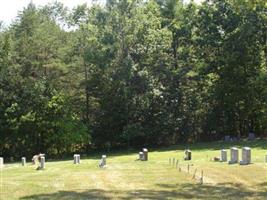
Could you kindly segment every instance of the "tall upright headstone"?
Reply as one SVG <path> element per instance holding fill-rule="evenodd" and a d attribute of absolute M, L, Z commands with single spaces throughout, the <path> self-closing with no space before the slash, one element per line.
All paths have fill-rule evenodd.
<path fill-rule="evenodd" d="M 251 163 L 251 149 L 248 147 L 243 147 L 242 150 L 242 160 L 240 161 L 240 165 L 247 165 Z"/>
<path fill-rule="evenodd" d="M 26 157 L 22 157 L 21 160 L 22 167 L 23 166 L 27 165 L 26 164 Z"/>
<path fill-rule="evenodd" d="M 73 157 L 73 163 L 76 164 L 77 164 L 77 154 L 74 154 Z"/>
<path fill-rule="evenodd" d="M 148 161 L 148 150 L 145 148 L 143 148 L 143 161 Z"/>
<path fill-rule="evenodd" d="M 104 167 L 106 164 L 106 155 L 102 155 L 102 159 Z"/>
<path fill-rule="evenodd" d="M 239 158 L 238 160 L 238 149 L 236 147 L 232 147 L 230 151 L 231 155 L 231 159 L 230 157 L 231 161 L 230 159 L 229 164 L 239 163 L 238 162 Z"/>
<path fill-rule="evenodd" d="M 223 149 L 221 151 L 221 156 L 220 161 L 222 162 L 226 162 L 227 160 L 227 150 Z"/>
<path fill-rule="evenodd" d="M 80 154 L 78 154 L 78 164 L 80 164 Z"/>
<path fill-rule="evenodd" d="M 191 160 L 192 158 L 192 152 L 188 149 L 185 150 L 185 155 L 184 160 Z"/>
<path fill-rule="evenodd" d="M 74 164 L 80 164 L 80 154 L 74 154 Z"/>
<path fill-rule="evenodd" d="M 43 155 L 40 160 L 40 169 L 44 169 L 45 167 L 45 157 Z"/>
<path fill-rule="evenodd" d="M 0 168 L 3 168 L 4 164 L 4 158 L 2 157 L 0 157 Z"/>

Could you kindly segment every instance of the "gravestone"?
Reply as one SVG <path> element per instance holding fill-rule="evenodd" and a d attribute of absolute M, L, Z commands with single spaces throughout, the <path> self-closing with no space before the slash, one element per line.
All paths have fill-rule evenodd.
<path fill-rule="evenodd" d="M 1 169 L 4 165 L 4 158 L 2 157 L 0 157 L 0 167 Z"/>
<path fill-rule="evenodd" d="M 45 157 L 43 155 L 40 160 L 41 160 L 40 163 L 40 169 L 44 169 L 45 167 Z"/>
<path fill-rule="evenodd" d="M 145 148 L 143 148 L 143 161 L 148 161 L 148 150 Z"/>
<path fill-rule="evenodd" d="M 221 151 L 221 156 L 220 161 L 222 162 L 226 162 L 227 160 L 227 150 L 223 149 Z"/>
<path fill-rule="evenodd" d="M 186 150 L 185 151 L 185 155 L 184 160 L 191 160 L 192 158 L 192 152 L 188 149 Z"/>
<path fill-rule="evenodd" d="M 23 157 L 22 156 L 21 161 L 22 166 L 25 166 L 26 164 L 26 159 L 27 158 Z"/>
<path fill-rule="evenodd" d="M 265 157 L 265 162 L 267 162 L 267 154 Z"/>
<path fill-rule="evenodd" d="M 102 155 L 103 164 L 105 167 L 106 163 L 106 155 Z"/>
<path fill-rule="evenodd" d="M 250 132 L 248 136 L 248 140 L 254 140 L 255 138 L 255 134 L 252 132 Z"/>
<path fill-rule="evenodd" d="M 230 142 L 231 141 L 231 137 L 228 135 L 226 135 L 224 139 L 225 142 Z"/>
<path fill-rule="evenodd" d="M 139 152 L 139 160 L 143 161 L 144 157 L 144 153 L 143 152 Z"/>
<path fill-rule="evenodd" d="M 80 154 L 78 154 L 78 163 L 80 164 L 81 163 L 80 158 Z"/>
<path fill-rule="evenodd" d="M 102 168 L 106 166 L 106 155 L 102 155 L 102 157 L 99 164 L 99 167 Z"/>
<path fill-rule="evenodd" d="M 78 154 L 74 154 L 74 164 L 80 164 L 80 155 Z"/>
<path fill-rule="evenodd" d="M 248 147 L 243 147 L 242 150 L 242 161 L 240 161 L 240 165 L 247 165 L 251 163 L 251 149 Z"/>
<path fill-rule="evenodd" d="M 232 147 L 230 151 L 231 155 L 231 159 L 230 157 L 231 161 L 230 159 L 229 164 L 239 163 L 238 162 L 238 149 L 236 147 Z"/>

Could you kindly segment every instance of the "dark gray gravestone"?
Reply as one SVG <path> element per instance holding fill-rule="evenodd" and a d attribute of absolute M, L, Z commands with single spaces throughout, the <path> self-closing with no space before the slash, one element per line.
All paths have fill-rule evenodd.
<path fill-rule="evenodd" d="M 192 158 L 192 152 L 188 149 L 186 150 L 185 151 L 185 155 L 184 160 L 191 160 Z"/>
<path fill-rule="evenodd" d="M 255 138 L 255 134 L 252 132 L 250 132 L 248 136 L 248 140 L 254 140 Z"/>
<path fill-rule="evenodd" d="M 228 134 L 226 137 L 225 135 L 224 141 L 226 142 L 230 142 L 231 140 L 231 138 Z"/>

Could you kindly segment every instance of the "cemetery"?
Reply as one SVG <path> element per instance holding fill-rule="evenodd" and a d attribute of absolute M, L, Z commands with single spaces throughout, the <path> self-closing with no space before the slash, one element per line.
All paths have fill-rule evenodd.
<path fill-rule="evenodd" d="M 26 200 L 49 199 L 55 200 L 60 199 L 163 199 L 217 199 L 233 197 L 233 199 L 267 199 L 267 164 L 266 160 L 267 148 L 267 140 L 261 140 L 247 141 L 249 140 L 236 143 L 228 142 L 201 143 L 185 147 L 182 145 L 177 145 L 166 148 L 152 149 L 154 148 L 143 148 L 140 153 L 123 151 L 99 155 L 93 154 L 81 158 L 79 154 L 74 154 L 73 159 L 63 160 L 51 160 L 43 155 L 34 164 L 30 162 L 26 162 L 27 158 L 22 157 L 20 161 L 10 163 L 6 163 L 4 158 L 0 158 L 2 185 L 2 189 L 1 198 L 13 200 L 22 199 Z M 220 162 L 214 162 L 211 158 L 219 155 Z M 185 152 L 190 152 L 191 159 L 185 159 Z M 141 161 L 148 160 L 145 162 L 139 162 L 139 155 Z M 38 168 L 43 170 L 36 170 Z"/>
<path fill-rule="evenodd" d="M 175 200 L 180 199 L 195 200 L 267 200 L 267 11 L 267 0 L 15 0 L 1 1 L 0 8 L 0 200 Z"/>

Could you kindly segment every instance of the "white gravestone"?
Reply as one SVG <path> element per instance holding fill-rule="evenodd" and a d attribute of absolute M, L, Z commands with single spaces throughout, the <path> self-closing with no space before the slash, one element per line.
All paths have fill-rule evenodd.
<path fill-rule="evenodd" d="M 0 168 L 3 168 L 4 164 L 4 158 L 2 157 L 0 157 Z"/>
<path fill-rule="evenodd" d="M 78 160 L 77 161 L 79 165 L 80 163 L 80 154 L 78 154 L 77 158 Z"/>
<path fill-rule="evenodd" d="M 100 168 L 104 168 L 106 165 L 106 155 L 102 155 L 102 157 L 100 161 L 99 166 Z"/>
<path fill-rule="evenodd" d="M 144 159 L 144 155 L 143 152 L 139 152 L 139 160 L 143 161 L 142 160 Z"/>
<path fill-rule="evenodd" d="M 231 161 L 230 159 L 229 164 L 239 163 L 238 162 L 238 149 L 236 147 L 232 147 L 234 148 L 231 148 L 230 153 L 231 151 L 231 159 L 230 157 Z"/>
<path fill-rule="evenodd" d="M 223 149 L 221 151 L 221 156 L 220 161 L 222 162 L 226 162 L 227 160 L 227 150 Z"/>
<path fill-rule="evenodd" d="M 21 159 L 22 166 L 25 166 L 26 164 L 26 159 L 27 158 L 23 157 Z"/>
<path fill-rule="evenodd" d="M 247 165 L 251 163 L 251 149 L 248 147 L 243 147 L 242 150 L 242 161 L 240 161 L 240 165 Z"/>
<path fill-rule="evenodd" d="M 43 156 L 42 155 L 40 165 L 40 169 L 44 169 L 45 167 L 45 157 Z"/>
<path fill-rule="evenodd" d="M 104 167 L 106 164 L 106 155 L 102 155 L 102 159 Z"/>
<path fill-rule="evenodd" d="M 78 154 L 74 154 L 74 164 L 80 164 L 80 155 Z"/>
<path fill-rule="evenodd" d="M 144 148 L 143 149 L 143 161 L 148 161 L 148 149 Z"/>

